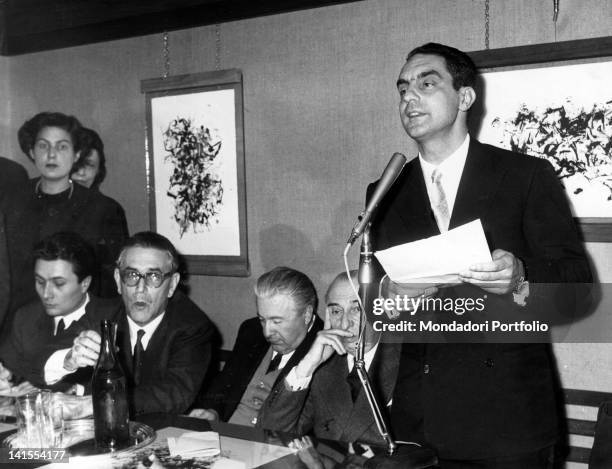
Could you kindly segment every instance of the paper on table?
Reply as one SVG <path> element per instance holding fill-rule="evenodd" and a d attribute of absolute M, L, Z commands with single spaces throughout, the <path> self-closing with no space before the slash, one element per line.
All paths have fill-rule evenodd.
<path fill-rule="evenodd" d="M 439 284 L 460 283 L 458 273 L 475 263 L 488 262 L 492 260 L 486 240 L 480 218 L 441 234 L 420 240 L 392 247 L 375 253 L 375 255 L 392 281 L 400 283 L 428 283 Z"/>
<path fill-rule="evenodd" d="M 171 456 L 180 456 L 192 458 L 195 457 L 208 457 L 217 455 L 220 451 L 219 436 L 218 432 L 209 431 L 205 432 L 189 432 L 177 437 L 167 437 L 168 446 Z"/>

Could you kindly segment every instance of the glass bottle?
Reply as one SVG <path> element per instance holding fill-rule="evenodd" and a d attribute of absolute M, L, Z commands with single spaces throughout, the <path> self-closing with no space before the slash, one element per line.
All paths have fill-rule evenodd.
<path fill-rule="evenodd" d="M 126 379 L 115 352 L 115 345 L 117 324 L 104 319 L 101 323 L 101 348 L 98 360 L 92 378 L 92 394 L 94 415 L 95 443 L 97 448 L 108 449 L 112 451 L 129 446 L 130 442 L 129 427 L 129 415 L 127 397 Z"/>

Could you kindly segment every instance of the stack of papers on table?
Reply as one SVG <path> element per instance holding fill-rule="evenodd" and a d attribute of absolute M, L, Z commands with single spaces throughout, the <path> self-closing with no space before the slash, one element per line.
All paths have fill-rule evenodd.
<path fill-rule="evenodd" d="M 392 247 L 375 253 L 375 255 L 392 281 L 399 283 L 455 284 L 460 282 L 458 273 L 468 269 L 472 264 L 491 262 L 492 260 L 480 219 L 473 221 L 436 236 Z"/>
<path fill-rule="evenodd" d="M 171 456 L 180 456 L 184 458 L 207 457 L 215 456 L 220 453 L 219 434 L 216 432 L 209 431 L 205 432 L 188 432 L 176 437 L 167 437 L 168 446 Z"/>

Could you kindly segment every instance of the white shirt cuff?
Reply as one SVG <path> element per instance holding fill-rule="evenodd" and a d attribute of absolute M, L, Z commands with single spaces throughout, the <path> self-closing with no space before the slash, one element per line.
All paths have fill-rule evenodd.
<path fill-rule="evenodd" d="M 292 391 L 300 391 L 304 389 L 308 388 L 313 375 L 300 378 L 296 374 L 296 367 L 293 367 L 285 377 L 285 382 L 288 389 Z"/>
<path fill-rule="evenodd" d="M 44 379 L 47 385 L 51 385 L 56 383 L 71 372 L 64 368 L 64 360 L 67 354 L 70 350 L 70 348 L 66 348 L 57 351 L 52 354 L 46 362 L 44 368 Z"/>

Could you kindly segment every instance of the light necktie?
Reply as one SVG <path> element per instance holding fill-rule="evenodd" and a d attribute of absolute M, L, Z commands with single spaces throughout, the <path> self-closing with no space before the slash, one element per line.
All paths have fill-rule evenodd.
<path fill-rule="evenodd" d="M 134 348 L 133 361 L 133 372 L 134 382 L 137 386 L 140 382 L 141 373 L 142 361 L 144 350 L 142 343 L 142 338 L 146 332 L 142 329 L 137 330 L 137 341 Z"/>
<path fill-rule="evenodd" d="M 65 323 L 63 318 L 61 318 L 58 323 L 55 335 L 58 336 L 65 330 Z"/>
<path fill-rule="evenodd" d="M 436 200 L 432 200 L 432 207 L 437 224 L 441 233 L 448 231 L 450 215 L 448 204 L 441 181 L 442 177 L 442 173 L 436 168 L 432 173 L 431 177 L 434 188 L 434 196 Z"/>
<path fill-rule="evenodd" d="M 282 357 L 281 353 L 276 353 L 275 357 L 271 360 L 266 372 L 266 374 L 270 373 L 277 370 L 279 367 Z"/>

